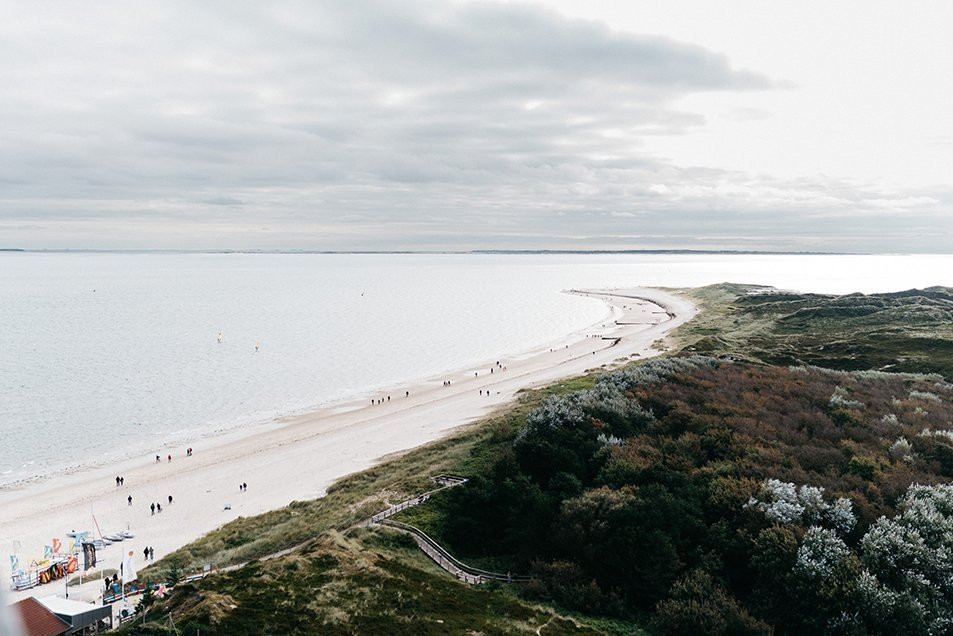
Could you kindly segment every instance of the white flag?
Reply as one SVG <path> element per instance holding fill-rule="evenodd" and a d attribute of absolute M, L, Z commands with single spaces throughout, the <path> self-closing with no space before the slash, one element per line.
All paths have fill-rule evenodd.
<path fill-rule="evenodd" d="M 122 578 L 125 583 L 131 582 L 137 580 L 137 575 L 136 570 L 133 564 L 133 552 L 131 549 L 124 558 L 122 565 Z"/>

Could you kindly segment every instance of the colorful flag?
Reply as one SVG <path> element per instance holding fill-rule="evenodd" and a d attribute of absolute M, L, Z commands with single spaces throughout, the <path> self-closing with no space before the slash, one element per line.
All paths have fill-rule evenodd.
<path fill-rule="evenodd" d="M 48 546 L 44 546 L 44 559 L 47 560 L 51 559 L 53 555 L 53 550 L 51 546 L 47 545 Z"/>
<path fill-rule="evenodd" d="M 52 552 L 56 554 L 61 552 L 62 545 L 60 540 L 56 538 L 52 538 Z"/>

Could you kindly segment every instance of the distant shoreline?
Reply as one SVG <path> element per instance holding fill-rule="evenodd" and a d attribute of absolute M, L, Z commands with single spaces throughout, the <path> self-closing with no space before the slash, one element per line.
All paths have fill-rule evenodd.
<path fill-rule="evenodd" d="M 819 256 L 848 256 L 901 255 L 906 253 L 895 254 L 864 252 L 789 251 L 751 250 L 662 249 L 595 249 L 591 250 L 555 249 L 515 249 L 509 250 L 487 249 L 463 250 L 333 250 L 201 249 L 134 249 L 56 248 L 0 248 L 0 252 L 43 253 L 110 254 L 230 254 L 347 255 L 712 255 Z"/>

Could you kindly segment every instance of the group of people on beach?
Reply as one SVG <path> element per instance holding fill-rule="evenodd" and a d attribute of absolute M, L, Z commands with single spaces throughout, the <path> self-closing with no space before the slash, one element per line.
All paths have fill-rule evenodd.
<path fill-rule="evenodd" d="M 379 405 L 385 403 L 389 403 L 391 400 L 391 396 L 387 395 L 389 396 L 378 398 L 372 398 L 370 401 L 371 405 Z M 405 397 L 409 397 L 409 390 L 405 392 Z"/>
<path fill-rule="evenodd" d="M 162 513 L 162 507 L 161 503 L 153 502 L 155 503 L 150 504 L 150 509 L 153 516 L 157 513 L 155 512 Z M 168 505 L 172 505 L 173 501 L 172 495 L 168 495 Z"/>
<path fill-rule="evenodd" d="M 238 486 L 241 492 L 243 492 L 247 491 L 247 483 L 244 483 L 244 482 Z"/>
<path fill-rule="evenodd" d="M 124 477 L 118 476 L 115 477 L 116 485 L 118 487 L 124 485 Z"/>
<path fill-rule="evenodd" d="M 144 560 L 149 561 L 154 561 L 154 550 L 151 546 L 149 547 L 145 547 L 143 551 L 144 556 Z"/>

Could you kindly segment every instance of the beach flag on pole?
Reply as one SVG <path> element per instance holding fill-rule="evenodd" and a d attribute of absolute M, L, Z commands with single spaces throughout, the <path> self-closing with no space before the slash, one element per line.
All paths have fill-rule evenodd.
<path fill-rule="evenodd" d="M 56 538 L 52 538 L 52 550 L 55 555 L 61 552 L 62 545 L 60 540 Z"/>
<path fill-rule="evenodd" d="M 51 559 L 53 555 L 53 551 L 51 546 L 47 545 L 45 546 L 44 547 L 44 559 L 47 560 Z"/>
<path fill-rule="evenodd" d="M 12 572 L 18 571 L 19 563 L 18 555 L 10 555 L 11 568 L 10 568 Z"/>
<path fill-rule="evenodd" d="M 122 565 L 122 578 L 124 583 L 135 581 L 137 578 L 137 573 L 133 564 L 133 557 L 134 553 L 131 549 L 124 558 Z"/>
<path fill-rule="evenodd" d="M 82 544 L 84 559 L 84 571 L 88 570 L 95 567 L 97 559 L 95 545 L 90 542 L 85 542 Z"/>

